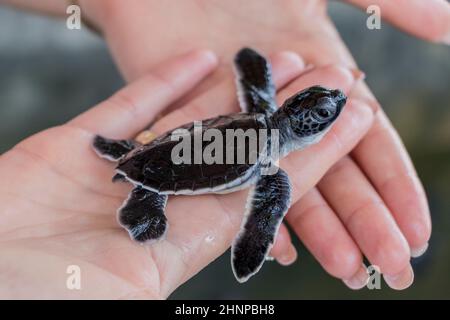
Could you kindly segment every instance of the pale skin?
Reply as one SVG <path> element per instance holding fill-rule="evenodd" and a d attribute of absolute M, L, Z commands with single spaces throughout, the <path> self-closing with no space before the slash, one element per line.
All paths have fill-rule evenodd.
<path fill-rule="evenodd" d="M 253 46 L 266 53 L 288 49 L 302 56 L 300 60 L 289 53 L 281 60 L 290 61 L 288 81 L 297 78 L 279 96 L 284 97 L 309 85 L 320 84 L 349 90 L 353 87 L 347 115 L 346 125 L 338 124 L 322 143 L 307 150 L 293 154 L 281 163 L 294 181 L 294 203 L 286 218 L 297 234 L 330 275 L 343 279 L 350 288 L 361 288 L 365 279 L 365 271 L 361 266 L 363 253 L 374 264 L 380 266 L 387 282 L 392 288 L 403 289 L 412 283 L 413 276 L 409 257 L 423 252 L 431 233 L 431 225 L 425 195 L 407 154 L 394 130 L 363 82 L 354 82 L 352 72 L 342 66 L 354 68 L 355 64 L 324 11 L 325 1 L 245 2 L 241 2 L 189 1 L 177 6 L 163 5 L 158 1 L 128 1 L 125 6 L 116 0 L 106 1 L 80 1 L 85 13 L 103 32 L 121 69 L 128 80 L 139 78 L 145 72 L 158 66 L 165 57 L 195 48 L 207 47 L 220 54 L 220 67 L 203 83 L 170 108 L 180 108 L 157 122 L 153 129 L 158 133 L 182 123 L 223 113 L 238 111 L 232 75 L 228 64 L 236 50 L 244 45 Z M 156 269 L 169 273 L 164 275 L 158 290 L 141 291 L 139 296 L 164 298 L 181 283 L 200 270 L 227 248 L 239 225 L 244 196 L 232 195 L 227 205 L 218 204 L 214 197 L 205 196 L 200 203 L 196 197 L 170 200 L 168 211 L 172 233 L 176 232 L 176 224 L 182 220 L 183 210 L 177 211 L 177 202 L 184 209 L 191 200 L 197 209 L 199 203 L 215 206 L 215 212 L 208 206 L 208 216 L 190 225 L 196 236 L 180 230 L 176 236 L 187 249 L 183 258 L 175 254 L 170 262 L 158 262 Z M 388 1 L 370 1 L 382 7 L 383 16 L 394 24 L 415 35 L 433 41 L 448 42 L 450 31 L 449 21 L 450 11 L 448 4 L 439 0 L 428 1 L 425 7 L 422 1 L 413 0 L 391 6 Z M 283 225 L 272 253 L 280 263 L 288 264 L 295 260 L 296 254 L 286 229 Z M 161 108 L 152 107 L 135 119 L 132 133 L 146 126 L 143 121 L 150 121 Z M 114 118 L 108 119 L 116 127 L 110 132 L 97 132 L 112 137 L 122 138 L 131 136 Z M 138 288 L 149 278 L 149 270 L 131 273 L 138 278 L 134 282 Z M 296 78 L 306 63 L 316 65 L 316 69 Z M 354 4 L 365 8 L 369 1 L 352 0 Z M 106 191 L 111 187 L 107 178 L 103 183 Z M 274 59 L 275 74 L 282 72 Z M 212 235 L 215 240 L 211 243 L 202 240 Z M 361 119 L 352 115 L 352 105 L 356 114 L 362 114 Z M 91 120 L 91 132 L 97 125 Z M 167 266 L 177 265 L 177 271 Z M 313 188 L 326 172 L 317 187 Z"/>
<path fill-rule="evenodd" d="M 110 98 L 65 124 L 39 133 L 21 142 L 0 157 L 0 174 L 2 181 L 9 181 L 0 187 L 2 206 L 0 217 L 0 296 L 10 298 L 165 298 L 174 290 L 226 250 L 240 225 L 246 196 L 246 191 L 221 196 L 209 195 L 190 197 L 172 197 L 166 210 L 170 226 L 165 239 L 152 245 L 141 245 L 132 241 L 116 221 L 114 213 L 131 189 L 129 184 L 111 182 L 114 165 L 98 157 L 91 146 L 93 136 L 98 133 L 110 137 L 134 137 L 161 111 L 184 95 L 217 66 L 216 57 L 209 51 L 196 51 L 163 63 Z M 330 134 L 316 147 L 282 165 L 294 177 L 305 174 L 304 179 L 318 181 L 325 172 L 304 162 L 309 158 L 319 156 L 325 167 L 350 150 L 367 131 L 374 118 L 370 106 L 350 97 L 348 105 Z M 317 68 L 302 74 L 302 61 L 296 54 L 283 52 L 272 57 L 275 82 L 280 89 L 279 98 L 291 95 L 297 86 L 309 86 L 320 79 L 327 84 L 340 83 L 347 94 L 355 82 L 351 71 L 340 67 Z M 186 122 L 186 115 L 195 114 L 198 119 L 204 118 L 203 112 L 187 104 L 161 121 L 156 132 L 160 133 Z M 67 268 L 71 265 L 78 265 L 82 271 L 82 291 L 66 289 Z M 295 187 L 293 197 L 299 199 L 301 190 Z M 336 139 L 346 142 L 337 148 Z M 291 81 L 295 81 L 295 85 L 284 86 Z M 167 128 L 161 122 L 167 120 Z M 298 172 L 297 166 L 305 168 Z"/>

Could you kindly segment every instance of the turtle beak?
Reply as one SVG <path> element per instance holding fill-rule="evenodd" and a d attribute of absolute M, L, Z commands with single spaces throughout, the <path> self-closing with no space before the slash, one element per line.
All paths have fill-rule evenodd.
<path fill-rule="evenodd" d="M 347 97 L 341 90 L 337 89 L 332 91 L 332 97 L 335 102 L 336 106 L 336 109 L 335 118 L 337 118 L 344 107 L 346 103 L 347 99 Z"/>

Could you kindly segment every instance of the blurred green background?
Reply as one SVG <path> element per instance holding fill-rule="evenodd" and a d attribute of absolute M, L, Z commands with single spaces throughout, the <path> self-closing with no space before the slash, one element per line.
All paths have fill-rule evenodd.
<path fill-rule="evenodd" d="M 450 48 L 423 42 L 401 33 L 383 22 L 381 30 L 370 31 L 365 26 L 365 14 L 353 8 L 337 3 L 331 3 L 330 13 L 359 64 L 366 73 L 368 82 L 402 137 L 412 157 L 429 197 L 433 223 L 433 233 L 429 249 L 425 255 L 413 261 L 416 278 L 414 285 L 406 291 L 398 292 L 389 289 L 383 282 L 381 290 L 363 290 L 355 292 L 348 289 L 338 280 L 327 275 L 298 241 L 299 259 L 292 267 L 281 267 L 274 263 L 267 263 L 258 276 L 244 285 L 237 284 L 230 269 L 228 252 L 183 286 L 171 296 L 172 299 L 269 298 L 283 299 L 314 298 L 390 299 L 415 298 L 419 299 L 450 298 L 450 59 Z M 86 31 L 70 31 L 65 28 L 64 22 L 31 15 L 0 7 L 0 136 L 0 152 L 4 152 L 22 139 L 36 132 L 67 120 L 110 95 L 123 84 L 102 40 Z"/>

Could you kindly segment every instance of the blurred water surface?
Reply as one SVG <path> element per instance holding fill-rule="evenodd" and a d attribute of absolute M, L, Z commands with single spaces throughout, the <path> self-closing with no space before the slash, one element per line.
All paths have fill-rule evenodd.
<path fill-rule="evenodd" d="M 172 298 L 285 298 L 289 299 L 306 298 L 375 298 L 450 298 L 450 196 L 450 48 L 426 43 L 403 34 L 384 23 L 381 30 L 371 31 L 365 28 L 365 14 L 338 3 L 332 3 L 330 13 L 359 64 L 366 73 L 368 82 L 401 135 L 412 157 L 429 197 L 433 222 L 433 234 L 428 252 L 422 257 L 413 261 L 416 277 L 414 285 L 409 289 L 401 293 L 391 290 L 383 282 L 381 290 L 363 290 L 356 292 L 349 290 L 339 281 L 327 275 L 298 241 L 299 259 L 293 266 L 285 268 L 273 263 L 267 263 L 258 276 L 244 285 L 237 285 L 229 267 L 229 251 L 173 294 Z M 84 31 L 71 32 L 64 27 L 64 22 L 31 15 L 0 7 L 0 136 L 0 152 L 4 152 L 22 139 L 36 132 L 67 120 L 107 97 L 120 87 L 123 83 L 101 39 Z"/>

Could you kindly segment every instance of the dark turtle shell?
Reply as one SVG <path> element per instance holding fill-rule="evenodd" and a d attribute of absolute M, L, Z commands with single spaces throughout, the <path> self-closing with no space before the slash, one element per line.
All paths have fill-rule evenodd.
<path fill-rule="evenodd" d="M 119 173 L 125 175 L 127 179 L 137 184 L 159 193 L 170 194 L 184 194 L 218 192 L 242 185 L 251 179 L 257 171 L 262 153 L 257 153 L 257 162 L 251 161 L 248 153 L 249 147 L 249 139 L 245 139 L 246 152 L 244 161 L 237 165 L 236 158 L 237 151 L 235 148 L 235 162 L 228 164 L 225 158 L 222 163 L 207 164 L 203 161 L 199 164 L 194 163 L 193 147 L 191 150 L 191 163 L 175 164 L 172 160 L 172 149 L 181 141 L 170 139 L 175 129 L 164 134 L 150 143 L 134 150 L 119 162 L 117 169 Z M 240 113 L 208 119 L 201 122 L 202 135 L 208 129 L 216 129 L 220 131 L 223 138 L 223 155 L 225 155 L 227 140 L 227 129 L 241 129 L 245 131 L 253 128 L 257 134 L 260 129 L 267 129 L 267 120 L 264 114 L 250 113 Z M 198 140 L 199 129 L 194 130 L 194 122 L 178 128 L 188 129 L 192 145 L 194 144 L 194 131 Z M 212 141 L 202 141 L 202 153 Z M 259 135 L 257 138 L 259 144 Z"/>

